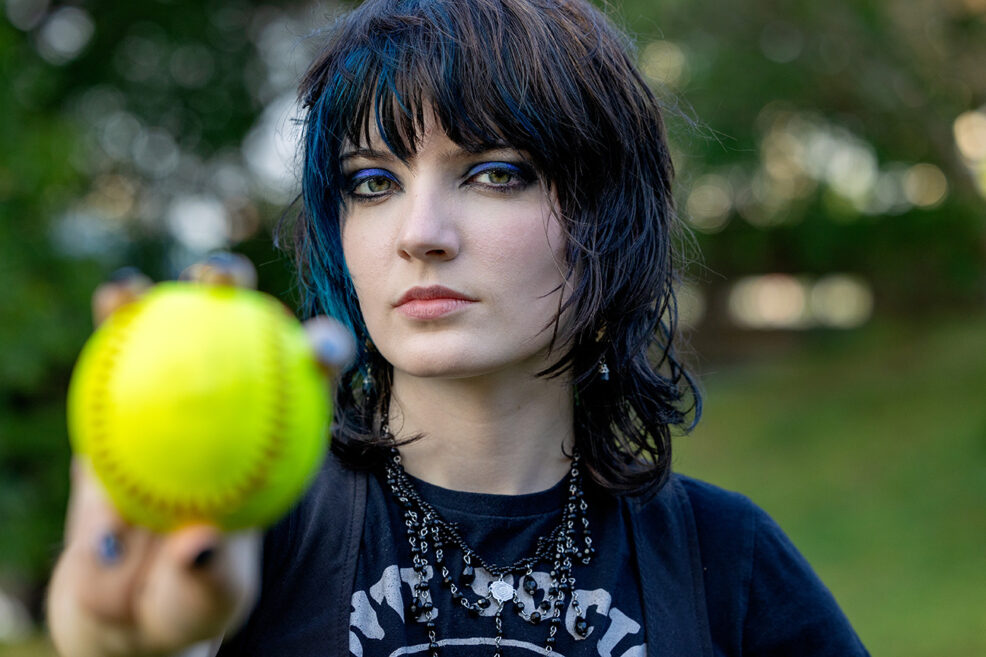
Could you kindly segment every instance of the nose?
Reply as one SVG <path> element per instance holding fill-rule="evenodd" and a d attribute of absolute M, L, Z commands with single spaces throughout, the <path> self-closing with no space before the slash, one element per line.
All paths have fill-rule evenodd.
<path fill-rule="evenodd" d="M 449 260 L 455 258 L 459 251 L 459 237 L 454 220 L 455 212 L 452 199 L 440 186 L 426 180 L 419 180 L 406 194 L 407 204 L 406 213 L 402 220 L 397 241 L 397 250 L 400 257 L 407 260 Z"/>

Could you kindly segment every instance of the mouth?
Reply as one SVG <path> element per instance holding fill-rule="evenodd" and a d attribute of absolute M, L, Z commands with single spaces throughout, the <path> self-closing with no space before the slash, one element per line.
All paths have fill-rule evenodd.
<path fill-rule="evenodd" d="M 399 312 L 409 318 L 423 320 L 438 319 L 478 301 L 477 299 L 443 286 L 437 285 L 425 287 L 414 287 L 406 291 L 402 297 L 394 304 L 394 308 Z"/>

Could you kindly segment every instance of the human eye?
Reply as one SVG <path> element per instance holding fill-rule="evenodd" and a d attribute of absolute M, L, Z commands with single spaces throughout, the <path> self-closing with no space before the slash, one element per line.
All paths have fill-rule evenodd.
<path fill-rule="evenodd" d="M 497 161 L 480 163 L 470 168 L 466 175 L 466 182 L 499 192 L 521 191 L 538 179 L 532 168 L 527 164 Z"/>
<path fill-rule="evenodd" d="M 359 170 L 348 176 L 345 188 L 348 196 L 358 201 L 367 201 L 384 197 L 398 190 L 399 184 L 394 175 L 385 169 L 373 168 Z"/>

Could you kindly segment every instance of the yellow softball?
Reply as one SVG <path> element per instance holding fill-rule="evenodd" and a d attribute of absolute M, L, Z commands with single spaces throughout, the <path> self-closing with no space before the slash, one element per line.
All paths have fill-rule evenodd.
<path fill-rule="evenodd" d="M 68 398 L 69 435 L 74 451 L 86 457 L 124 519 L 162 532 L 195 522 L 209 522 L 228 530 L 267 526 L 288 510 L 303 492 L 326 452 L 331 409 L 326 380 L 303 328 L 273 297 L 252 290 L 194 283 L 159 283 L 142 298 L 115 311 L 86 342 L 73 373 Z"/>

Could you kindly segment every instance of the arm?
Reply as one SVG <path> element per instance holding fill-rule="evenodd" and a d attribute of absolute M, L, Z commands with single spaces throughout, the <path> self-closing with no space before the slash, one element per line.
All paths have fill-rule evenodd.
<path fill-rule="evenodd" d="M 778 525 L 762 510 L 754 509 L 754 526 L 753 560 L 743 635 L 744 654 L 767 656 L 791 654 L 842 657 L 854 656 L 865 657 L 868 653 L 830 592 Z"/>

